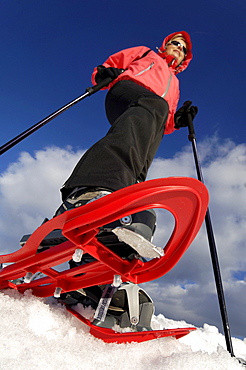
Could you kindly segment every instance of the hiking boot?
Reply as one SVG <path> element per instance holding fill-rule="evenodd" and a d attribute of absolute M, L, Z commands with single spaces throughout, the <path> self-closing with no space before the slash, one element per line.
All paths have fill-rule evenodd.
<path fill-rule="evenodd" d="M 154 210 L 150 209 L 127 216 L 103 226 L 100 227 L 100 231 L 97 237 L 99 241 L 121 257 L 131 259 L 137 256 L 149 257 L 152 258 L 161 256 L 156 252 L 152 253 L 154 246 L 149 243 L 152 239 L 156 225 L 156 214 Z M 74 208 L 80 207 L 91 202 L 92 202 L 112 193 L 109 189 L 98 187 L 91 188 L 85 187 L 75 188 L 68 197 L 57 210 L 54 217 L 59 215 Z M 78 265 L 71 261 L 70 267 L 74 267 Z M 140 254 L 147 249 L 150 250 L 150 254 L 146 253 Z M 133 233 L 126 233 L 126 229 Z M 142 245 L 139 250 L 138 245 Z"/>

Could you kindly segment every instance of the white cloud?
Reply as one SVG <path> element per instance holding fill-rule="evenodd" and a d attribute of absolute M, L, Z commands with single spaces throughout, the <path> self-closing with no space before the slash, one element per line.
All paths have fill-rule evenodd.
<path fill-rule="evenodd" d="M 33 156 L 26 152 L 21 153 L 17 162 L 11 164 L 5 172 L 0 176 L 0 193 L 1 197 L 0 201 L 1 215 L 0 219 L 1 249 L 7 250 L 13 246 L 13 250 L 15 250 L 17 241 L 26 233 L 30 233 L 38 227 L 45 217 L 51 218 L 61 202 L 59 190 L 82 154 L 83 151 L 73 152 L 71 148 L 63 149 L 55 147 L 51 147 L 36 152 Z"/>
<path fill-rule="evenodd" d="M 222 142 L 215 136 L 198 143 L 198 149 L 205 181 L 210 193 L 210 210 L 220 264 L 230 321 L 233 335 L 245 335 L 242 323 L 246 322 L 245 312 L 238 308 L 246 306 L 245 279 L 236 280 L 234 274 L 238 271 L 246 271 L 245 247 L 246 233 L 246 144 L 237 145 L 229 140 Z M 18 248 L 17 243 L 23 234 L 32 232 L 42 221 L 44 217 L 52 217 L 60 202 L 59 189 L 68 176 L 83 152 L 73 152 L 71 148 L 64 149 L 53 147 L 36 152 L 33 156 L 25 152 L 21 154 L 19 160 L 11 165 L 0 177 L 0 205 L 1 209 L 0 222 L 1 244 L 1 254 L 13 251 Z M 210 256 L 205 227 L 203 226 L 198 236 L 177 265 L 168 274 L 156 281 L 144 284 L 146 288 L 155 301 L 157 311 L 175 319 L 182 319 L 199 326 L 205 322 L 221 327 L 221 323 Z M 156 158 L 149 173 L 149 178 L 155 178 L 177 176 L 197 177 L 194 162 L 191 146 L 187 146 L 173 157 L 168 159 Z M 169 237 L 173 224 L 173 218 L 167 216 L 165 212 L 160 212 L 158 218 L 158 225 L 155 242 L 160 245 Z"/>

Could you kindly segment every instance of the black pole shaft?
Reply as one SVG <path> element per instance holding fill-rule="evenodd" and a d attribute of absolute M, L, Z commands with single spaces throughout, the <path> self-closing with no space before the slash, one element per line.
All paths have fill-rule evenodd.
<path fill-rule="evenodd" d="M 234 357 L 234 353 L 233 349 L 231 336 L 228 316 L 227 312 L 225 299 L 220 269 L 217 251 L 214 235 L 210 214 L 208 207 L 205 218 L 205 222 L 210 251 L 213 269 L 215 280 L 218 298 L 221 315 L 222 321 L 225 337 L 227 349 L 230 354 Z M 195 163 L 197 174 L 199 180 L 204 183 L 203 176 L 197 150 L 195 132 L 193 123 L 191 119 L 188 126 L 189 132 L 189 140 L 191 141 L 192 145 Z"/>
<path fill-rule="evenodd" d="M 111 78 L 107 78 L 102 81 L 98 84 L 92 87 L 87 88 L 85 93 L 70 102 L 54 112 L 42 120 L 32 126 L 2 146 L 0 148 L 0 155 L 1 155 L 14 146 L 20 142 L 52 120 L 62 113 L 82 100 L 87 97 L 93 94 L 109 84 L 112 80 Z"/>

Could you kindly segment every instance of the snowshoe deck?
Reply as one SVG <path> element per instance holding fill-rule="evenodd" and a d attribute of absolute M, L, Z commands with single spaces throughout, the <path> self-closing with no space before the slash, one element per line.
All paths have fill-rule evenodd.
<path fill-rule="evenodd" d="M 59 296 L 59 294 L 96 285 L 112 284 L 115 275 L 120 275 L 123 282 L 131 282 L 138 284 L 156 279 L 164 275 L 175 266 L 196 236 L 201 226 L 205 216 L 208 204 L 208 192 L 204 184 L 193 178 L 166 178 L 147 181 L 122 189 L 87 205 L 66 212 L 44 223 L 28 238 L 22 248 L 13 253 L 0 256 L 0 264 L 5 264 L 0 273 L 0 289 L 12 288 L 22 293 L 28 289 L 32 290 L 33 295 L 40 297 Z M 163 248 L 163 255 L 145 262 L 141 258 L 123 259 L 100 242 L 96 237 L 101 227 L 121 218 L 147 209 L 162 208 L 174 214 L 175 224 L 171 237 Z M 39 253 L 38 249 L 47 235 L 54 236 L 54 230 L 61 230 L 65 241 Z M 69 269 L 60 268 L 62 264 L 69 261 L 75 254 L 77 259 L 79 255 L 84 253 L 93 257 L 94 261 Z M 115 335 L 103 328 L 91 328 L 91 333 L 96 336 L 106 332 L 113 336 Z M 40 272 L 44 275 L 32 281 L 32 276 Z M 19 284 L 15 281 L 25 276 L 25 280 Z M 174 336 L 179 336 L 181 332 L 172 331 Z M 144 334 L 133 334 L 139 338 Z M 150 337 L 156 335 L 151 331 Z M 122 334 L 126 339 L 128 334 Z"/>
<path fill-rule="evenodd" d="M 190 178 L 168 178 L 152 180 L 122 189 L 94 202 L 73 210 L 64 213 L 42 224 L 28 239 L 22 248 L 11 254 L 0 256 L 0 263 L 13 263 L 0 271 L 0 288 L 14 287 L 10 281 L 23 276 L 27 273 L 43 272 L 46 277 L 31 282 L 27 285 L 18 285 L 14 288 L 21 291 L 32 288 L 34 295 L 43 297 L 52 295 L 55 287 L 60 287 L 64 292 L 94 285 L 111 283 L 115 274 L 121 275 L 122 281 L 130 281 L 137 284 L 156 279 L 168 272 L 180 259 L 195 237 L 201 226 L 204 219 L 208 204 L 208 193 L 206 188 L 200 181 Z M 121 258 L 97 240 L 96 236 L 101 226 L 120 218 L 149 208 L 161 208 L 166 209 L 172 213 L 175 219 L 175 225 L 172 235 L 163 250 L 163 256 L 144 262 L 139 259 L 128 260 Z M 76 249 L 95 257 L 95 261 L 69 270 L 59 271 L 53 268 L 71 259 Z M 60 229 L 67 240 L 62 243 L 40 253 L 36 254 L 39 246 L 48 234 Z"/>

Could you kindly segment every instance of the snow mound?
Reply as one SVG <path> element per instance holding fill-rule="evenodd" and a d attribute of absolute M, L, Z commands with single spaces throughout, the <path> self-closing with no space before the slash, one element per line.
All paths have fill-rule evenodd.
<path fill-rule="evenodd" d="M 201 328 L 178 340 L 171 338 L 163 338 L 141 343 L 121 344 L 107 344 L 89 334 L 86 326 L 69 313 L 52 299 L 40 299 L 35 297 L 28 291 L 23 295 L 11 289 L 0 293 L 1 323 L 0 322 L 1 338 L 0 354 L 1 362 L 1 368 L 6 370 L 11 369 L 24 370 L 28 369 L 43 370 L 51 370 L 55 369 L 64 370 L 73 368 L 90 370 L 94 369 L 107 370 L 113 369 L 128 370 L 158 369 L 183 370 L 234 370 L 243 368 L 235 358 L 231 358 L 230 354 L 226 351 L 224 336 L 218 332 L 217 328 L 206 324 Z M 178 322 L 166 318 L 162 315 L 153 316 L 153 328 L 157 329 L 192 326 L 183 321 Z M 237 357 L 246 358 L 246 341 L 233 338 L 234 351 Z M 89 308 L 84 313 L 88 319 L 92 313 Z"/>

